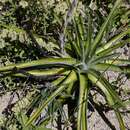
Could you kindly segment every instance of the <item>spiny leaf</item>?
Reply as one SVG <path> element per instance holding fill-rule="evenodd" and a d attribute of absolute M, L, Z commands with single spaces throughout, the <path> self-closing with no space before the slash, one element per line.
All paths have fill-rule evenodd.
<path fill-rule="evenodd" d="M 66 88 L 66 85 L 64 87 L 64 83 L 65 84 L 68 84 L 74 81 L 75 80 L 76 80 L 75 72 L 73 70 L 71 73 L 60 82 L 58 86 L 61 86 L 59 87 L 48 97 L 46 101 L 44 101 L 44 102 L 35 112 L 31 117 L 26 124 L 26 126 L 30 125 L 33 121 L 37 119 L 37 118 L 41 113 L 44 108 L 59 94 Z"/>
<path fill-rule="evenodd" d="M 103 56 L 114 51 L 115 50 L 121 47 L 123 47 L 124 45 L 130 43 L 130 39 L 129 39 L 119 42 L 119 43 L 115 44 L 114 45 L 106 49 L 104 48 L 104 50 L 102 50 L 102 51 L 100 50 L 100 51 L 96 51 L 96 55 Z M 101 52 L 100 52 L 101 51 Z"/>
<path fill-rule="evenodd" d="M 122 117 L 118 109 L 116 109 L 115 112 L 117 118 L 120 126 L 120 130 L 126 130 L 124 122 Z"/>
<path fill-rule="evenodd" d="M 96 69 L 94 70 L 103 71 L 109 71 L 107 70 L 111 71 L 118 72 L 126 73 L 130 73 L 130 68 L 127 66 L 119 66 L 114 64 L 114 60 L 113 63 L 109 64 L 105 63 L 100 63 L 90 67 Z M 118 60 L 117 61 L 118 63 Z M 115 62 L 116 62 L 116 61 L 115 60 Z M 119 60 L 119 62 L 120 62 L 120 61 Z M 123 62 L 123 61 L 122 60 L 122 62 Z"/>
<path fill-rule="evenodd" d="M 96 37 L 92 46 L 92 49 L 90 55 L 94 55 L 92 54 L 95 53 L 95 52 L 100 40 L 101 40 L 104 32 L 107 27 L 108 24 L 113 16 L 113 15 L 115 11 L 119 6 L 122 0 L 116 0 L 115 4 L 107 18 L 101 27 L 99 32 Z"/>
<path fill-rule="evenodd" d="M 103 50 L 107 49 L 112 46 L 113 43 L 119 40 L 126 35 L 130 33 L 130 29 L 128 29 L 123 32 L 119 34 L 114 37 L 101 47 L 97 49 L 96 54 L 97 54 L 103 51 Z M 130 42 L 129 40 L 125 42 Z"/>
<path fill-rule="evenodd" d="M 45 59 L 36 60 L 28 62 L 15 64 L 11 64 L 6 66 L 4 66 L 0 68 L 0 72 L 9 71 L 10 71 L 16 68 L 17 69 L 21 69 L 33 67 L 42 66 L 40 67 L 46 66 L 46 69 L 50 64 L 52 66 L 57 65 L 58 65 L 58 64 L 62 66 L 63 65 L 71 65 L 77 62 L 75 61 L 77 60 L 75 60 L 71 58 L 43 58 Z"/>
<path fill-rule="evenodd" d="M 120 65 L 118 66 L 125 65 L 130 65 L 130 60 L 124 59 L 118 59 L 114 60 L 107 60 L 106 62 L 107 64 Z"/>
<path fill-rule="evenodd" d="M 36 70 L 31 70 L 27 71 L 29 70 L 25 71 L 26 72 L 24 73 L 23 74 L 21 70 L 21 73 L 14 74 L 13 75 L 13 76 L 26 77 L 26 74 L 25 73 L 27 73 L 28 75 L 39 76 L 49 76 L 53 75 L 60 74 L 62 73 L 62 75 L 65 70 L 62 68 L 58 68 L 60 69 L 54 68 L 56 69 L 48 69 L 42 70 L 44 69 Z M 65 74 L 65 73 L 64 72 L 64 74 Z"/>
<path fill-rule="evenodd" d="M 86 98 L 87 94 L 88 85 L 87 81 L 88 83 L 86 76 L 81 74 L 79 75 L 80 85 L 79 100 L 78 112 L 77 123 L 77 130 L 87 130 L 87 121 L 86 120 L 87 116 L 86 113 L 87 115 L 86 111 L 86 107 L 87 103 L 86 104 L 87 100 L 86 102 L 87 96 Z"/>
<path fill-rule="evenodd" d="M 89 53 L 91 49 L 92 33 L 92 20 L 90 11 L 89 9 L 88 16 L 88 34 L 87 41 L 85 47 L 85 55 L 87 61 L 89 54 Z"/>
<path fill-rule="evenodd" d="M 112 105 L 110 106 L 116 108 L 120 107 L 124 107 L 124 105 L 122 101 L 119 96 L 113 88 L 111 84 L 99 73 L 95 71 L 93 71 L 91 70 L 88 75 L 88 78 L 101 89 L 106 96 L 107 99 L 109 104 Z"/>
<path fill-rule="evenodd" d="M 94 59 L 90 62 L 93 64 L 99 63 L 105 61 L 106 60 L 113 59 L 120 56 L 120 53 L 114 53 L 110 54 L 101 56 L 103 55 L 99 56 L 96 56 L 92 58 Z"/>

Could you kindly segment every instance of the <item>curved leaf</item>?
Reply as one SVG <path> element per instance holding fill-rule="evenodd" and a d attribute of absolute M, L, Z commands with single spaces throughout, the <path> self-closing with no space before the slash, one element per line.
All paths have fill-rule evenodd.
<path fill-rule="evenodd" d="M 119 66 L 123 65 L 127 66 L 125 65 L 130 65 L 130 60 L 124 59 L 116 59 L 112 60 L 107 60 L 106 63 L 108 64 L 119 65 Z"/>
<path fill-rule="evenodd" d="M 93 58 L 90 62 L 93 64 L 99 63 L 110 59 L 114 59 L 115 57 L 119 57 L 120 55 L 120 53 L 111 53 L 113 54 L 102 55 L 93 57 Z"/>
<path fill-rule="evenodd" d="M 108 81 L 104 79 L 102 79 L 101 75 L 100 77 L 96 77 L 99 76 L 95 74 L 97 73 L 89 73 L 88 78 L 89 76 L 90 80 L 98 86 L 99 86 L 99 87 L 104 93 L 105 94 L 108 101 L 111 106 L 113 106 L 114 110 L 114 111 L 116 114 L 118 121 L 120 125 L 120 129 L 123 130 L 125 130 L 125 126 L 122 118 L 118 110 L 118 109 L 120 106 L 124 106 L 124 105 L 123 103 L 115 92 L 111 87 Z M 118 105 L 115 105 L 116 104 Z"/>
<path fill-rule="evenodd" d="M 118 120 L 120 126 L 120 130 L 126 130 L 124 122 L 122 117 L 118 109 L 117 109 L 114 111 Z"/>
<path fill-rule="evenodd" d="M 6 66 L 4 66 L 0 68 L 0 72 L 9 71 L 13 70 L 14 69 L 23 69 L 27 68 L 38 67 L 38 66 L 48 68 L 50 66 L 54 67 L 52 66 L 56 65 L 57 66 L 61 66 L 62 69 L 62 66 L 70 66 L 76 63 L 76 60 L 71 58 L 43 58 L 45 59 L 41 59 L 28 62 L 15 64 L 11 64 Z"/>
<path fill-rule="evenodd" d="M 130 68 L 127 66 L 122 66 L 124 65 L 120 66 L 114 64 L 100 63 L 92 66 L 90 67 L 96 69 L 94 70 L 103 71 L 109 71 L 107 70 L 111 71 L 118 72 L 126 73 L 130 73 Z"/>
<path fill-rule="evenodd" d="M 88 81 L 85 75 L 80 74 L 79 76 L 80 84 L 79 100 L 78 112 L 77 123 L 77 130 L 87 130 L 87 119 L 86 121 L 87 117 L 87 107 L 86 109 L 87 105 L 87 95 L 88 87 L 87 89 L 88 85 Z"/>
<path fill-rule="evenodd" d="M 110 53 L 119 48 L 124 46 L 126 44 L 130 43 L 130 39 L 128 39 L 123 41 L 122 41 L 114 45 L 107 48 L 108 49 L 103 48 L 105 49 L 101 48 L 103 49 L 100 48 L 100 49 L 96 51 L 96 55 L 104 56 L 105 55 Z"/>
<path fill-rule="evenodd" d="M 90 12 L 88 14 L 88 34 L 87 41 L 85 47 L 85 55 L 87 61 L 90 51 L 91 47 L 92 35 L 92 18 Z"/>
<path fill-rule="evenodd" d="M 126 35 L 130 33 L 130 29 L 127 29 L 127 30 L 119 34 L 114 37 L 109 41 L 101 47 L 98 49 L 97 48 L 96 54 L 97 54 L 105 50 L 106 49 L 107 49 L 112 46 L 112 44 L 118 40 L 119 40 L 125 36 Z M 130 42 L 130 40 L 127 41 Z"/>
<path fill-rule="evenodd" d="M 99 42 L 102 38 L 104 32 L 107 27 L 107 26 L 111 19 L 115 11 L 119 6 L 122 1 L 123 0 L 116 0 L 115 4 L 107 18 L 101 27 L 99 32 L 96 37 L 92 46 L 92 50 L 90 54 L 90 55 L 94 55 L 92 54 L 95 53 L 97 46 L 99 43 Z"/>
<path fill-rule="evenodd" d="M 41 113 L 44 108 L 59 94 L 66 88 L 66 85 L 64 87 L 64 84 L 69 84 L 70 83 L 77 79 L 77 76 L 74 71 L 70 72 L 70 74 L 60 82 L 58 86 L 61 86 L 59 87 L 50 95 L 46 101 L 44 101 L 44 103 L 39 107 L 28 121 L 26 124 L 26 126 L 30 125 L 33 121 L 37 119 L 37 118 Z"/>
<path fill-rule="evenodd" d="M 23 77 L 32 76 L 36 77 L 47 76 L 45 77 L 50 76 L 57 75 L 61 76 L 59 75 L 64 76 L 68 74 L 68 71 L 62 68 L 56 69 L 58 68 L 53 69 L 55 68 L 51 69 L 47 70 L 49 69 L 42 70 L 44 69 L 40 70 L 42 69 L 38 70 L 32 70 L 28 71 L 27 69 L 27 71 L 23 71 L 22 73 L 22 71 L 18 71 L 18 73 L 14 74 L 11 75 L 18 77 Z M 5 72 L 4 74 L 6 74 Z"/>
<path fill-rule="evenodd" d="M 89 71 L 88 76 L 89 79 L 101 89 L 106 96 L 108 103 L 115 108 L 118 107 L 116 108 L 120 107 L 124 107 L 124 105 L 122 101 L 116 92 L 113 88 L 113 87 L 101 74 L 96 72 L 97 71 L 91 71 L 93 70 Z"/>

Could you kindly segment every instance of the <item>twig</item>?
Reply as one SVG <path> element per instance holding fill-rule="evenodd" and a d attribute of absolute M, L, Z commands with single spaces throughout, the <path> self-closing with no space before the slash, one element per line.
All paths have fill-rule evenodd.
<path fill-rule="evenodd" d="M 69 8 L 64 21 L 62 27 L 61 33 L 59 34 L 60 36 L 59 35 L 60 45 L 61 53 L 64 54 L 65 54 L 64 46 L 65 44 L 65 37 L 66 27 L 67 27 L 69 22 L 71 21 L 74 10 L 77 6 L 78 0 L 73 0 L 71 6 L 70 4 L 70 8 Z"/>

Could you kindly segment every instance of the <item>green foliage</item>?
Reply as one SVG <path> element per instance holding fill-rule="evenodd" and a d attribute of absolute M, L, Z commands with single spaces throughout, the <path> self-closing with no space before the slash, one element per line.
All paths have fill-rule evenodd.
<path fill-rule="evenodd" d="M 58 2 L 50 1 L 46 4 L 39 0 L 17 1 L 13 1 L 2 2 L 3 6 L 3 15 L 0 21 L 0 26 L 2 30 L 0 35 L 1 41 L 1 61 L 4 60 L 0 70 L 1 76 L 1 80 L 6 87 L 6 90 L 18 92 L 18 90 L 28 92 L 22 97 L 21 101 L 25 95 L 27 98 L 29 93 L 34 93 L 28 98 L 29 102 L 24 107 L 20 109 L 20 112 L 13 111 L 13 118 L 9 117 L 11 119 L 15 122 L 13 127 L 18 126 L 14 129 L 33 130 L 39 130 L 41 129 L 50 130 L 44 127 L 51 123 L 56 123 L 59 130 L 63 127 L 69 127 L 72 123 L 72 129 L 83 130 L 87 130 L 87 114 L 90 109 L 90 104 L 99 112 L 99 107 L 108 108 L 114 111 L 119 122 L 121 130 L 125 130 L 125 125 L 120 112 L 123 108 L 126 108 L 126 102 L 123 101 L 118 91 L 118 86 L 114 87 L 104 75 L 105 72 L 112 71 L 126 74 L 130 72 L 129 66 L 130 62 L 126 59 L 121 59 L 121 54 L 115 51 L 124 46 L 130 42 L 129 33 L 130 35 L 129 22 L 129 12 L 127 8 L 122 7 L 122 0 L 106 2 L 106 7 L 101 8 L 100 5 L 102 1 L 92 2 L 93 1 L 75 3 L 77 1 Z M 104 96 L 105 103 L 101 103 L 93 97 L 97 94 Z M 63 4 L 68 11 L 64 10 L 57 12 L 58 4 Z M 12 124 L 6 120 L 5 122 L 7 129 Z M 65 105 L 70 111 L 66 117 L 67 110 L 64 110 Z M 11 113 L 13 108 L 17 107 L 17 103 L 10 109 Z M 109 127 L 113 129 L 110 121 Z M 13 85 L 8 84 L 10 80 Z M 105 8 L 105 12 L 100 11 Z M 103 117 L 102 116 L 101 112 L 98 113 Z M 41 87 L 37 86 L 44 85 Z"/>

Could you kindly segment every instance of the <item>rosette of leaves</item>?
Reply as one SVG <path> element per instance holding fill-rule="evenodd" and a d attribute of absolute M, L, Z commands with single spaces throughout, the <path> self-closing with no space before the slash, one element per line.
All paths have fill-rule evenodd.
<path fill-rule="evenodd" d="M 41 101 L 39 107 L 36 107 L 35 112 L 31 114 L 31 115 L 24 125 L 25 128 L 31 125 L 34 125 L 41 114 L 43 110 L 45 110 L 51 103 L 55 104 L 57 99 L 60 103 L 62 107 L 65 104 L 70 104 L 67 102 L 71 101 L 69 109 L 75 110 L 69 115 L 73 118 L 77 116 L 75 120 L 76 124 L 74 128 L 78 130 L 87 130 L 87 112 L 89 108 L 90 103 L 97 109 L 96 105 L 98 105 L 97 101 L 93 100 L 92 94 L 93 88 L 97 89 L 97 92 L 104 96 L 108 107 L 112 109 L 115 113 L 119 122 L 120 128 L 121 130 L 125 130 L 125 125 L 122 118 L 120 111 L 121 108 L 126 106 L 127 102 L 122 100 L 119 95 L 116 91 L 114 87 L 110 83 L 103 75 L 102 73 L 107 71 L 111 71 L 125 73 L 130 73 L 130 70 L 128 66 L 130 62 L 129 60 L 120 58 L 121 53 L 116 53 L 116 50 L 130 42 L 129 37 L 125 37 L 130 33 L 130 29 L 127 27 L 121 32 L 108 39 L 105 37 L 108 32 L 108 27 L 110 23 L 113 23 L 114 18 L 116 10 L 121 4 L 123 0 L 117 0 L 114 5 L 106 19 L 105 19 L 98 32 L 95 33 L 93 26 L 94 24 L 93 18 L 91 16 L 91 11 L 87 13 L 88 17 L 87 23 L 85 23 L 84 17 L 80 16 L 72 19 L 73 23 L 73 29 L 67 29 L 64 31 L 67 39 L 63 49 L 66 54 L 64 57 L 57 57 L 45 58 L 29 62 L 16 64 L 7 65 L 0 68 L 0 72 L 4 74 L 12 73 L 12 76 L 36 77 L 45 80 L 51 80 L 51 86 L 53 90 L 49 96 Z M 75 104 L 71 107 L 72 103 Z M 111 32 L 110 27 L 109 32 Z"/>

